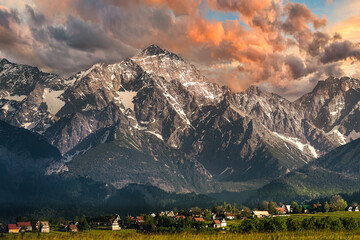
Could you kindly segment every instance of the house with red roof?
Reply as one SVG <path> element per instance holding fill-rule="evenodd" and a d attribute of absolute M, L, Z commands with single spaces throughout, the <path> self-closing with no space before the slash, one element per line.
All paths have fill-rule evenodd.
<path fill-rule="evenodd" d="M 7 229 L 8 233 L 19 233 L 20 229 L 20 227 L 19 227 L 15 224 L 8 224 L 8 225 Z"/>
<path fill-rule="evenodd" d="M 277 213 L 280 214 L 286 214 L 286 209 L 283 207 L 279 207 L 277 208 L 276 209 Z"/>
<path fill-rule="evenodd" d="M 67 227 L 67 231 L 70 232 L 78 232 L 78 227 L 74 224 L 69 225 Z"/>
<path fill-rule="evenodd" d="M 214 222 L 212 224 L 213 228 L 221 228 L 221 224 L 220 220 L 216 219 L 212 221 Z"/>
<path fill-rule="evenodd" d="M 227 220 L 234 220 L 235 219 L 235 215 L 232 213 L 225 213 L 224 215 Z"/>
<path fill-rule="evenodd" d="M 30 221 L 26 222 L 17 222 L 17 226 L 20 227 L 21 231 L 25 231 L 30 232 L 32 231 L 32 226 Z"/>
<path fill-rule="evenodd" d="M 174 217 L 178 220 L 181 218 L 185 220 L 185 216 L 181 215 L 177 215 Z"/>
<path fill-rule="evenodd" d="M 203 218 L 201 217 L 196 217 L 195 216 L 194 221 L 199 222 L 205 222 Z"/>

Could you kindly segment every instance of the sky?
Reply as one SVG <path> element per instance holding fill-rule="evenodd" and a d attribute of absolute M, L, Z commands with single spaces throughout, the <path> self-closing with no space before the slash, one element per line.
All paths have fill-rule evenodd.
<path fill-rule="evenodd" d="M 331 76 L 338 77 L 347 76 L 360 78 L 360 10 L 360 0 L 196 0 L 31 0 L 0 0 L 0 58 L 6 58 L 11 61 L 36 66 L 44 71 L 57 73 L 66 76 L 87 68 L 98 62 L 113 63 L 135 55 L 142 49 L 152 44 L 156 44 L 180 55 L 187 61 L 195 65 L 211 81 L 228 86 L 235 91 L 242 91 L 251 85 L 256 85 L 292 100 L 313 89 L 317 82 Z"/>

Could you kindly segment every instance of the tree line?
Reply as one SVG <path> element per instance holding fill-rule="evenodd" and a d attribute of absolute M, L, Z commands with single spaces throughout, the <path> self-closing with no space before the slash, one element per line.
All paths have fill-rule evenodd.
<path fill-rule="evenodd" d="M 231 227 L 231 231 L 236 232 L 248 233 L 255 232 L 266 232 L 289 231 L 316 230 L 332 230 L 336 231 L 343 230 L 355 231 L 360 229 L 360 221 L 350 217 L 338 218 L 332 218 L 328 216 L 328 217 L 317 218 L 313 217 L 299 219 L 293 218 L 276 217 L 257 219 L 259 218 L 246 219 L 242 221 L 240 225 Z"/>

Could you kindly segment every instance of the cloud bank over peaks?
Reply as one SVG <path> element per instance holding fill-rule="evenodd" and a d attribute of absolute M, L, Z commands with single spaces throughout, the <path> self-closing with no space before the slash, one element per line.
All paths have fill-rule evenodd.
<path fill-rule="evenodd" d="M 15 4 L 0 7 L 0 56 L 14 61 L 38 66 L 44 70 L 67 74 L 86 68 L 97 62 L 113 63 L 134 55 L 141 49 L 154 43 L 162 47 L 181 54 L 183 58 L 195 64 L 213 81 L 228 85 L 236 91 L 241 91 L 253 84 L 265 87 L 291 99 L 311 89 L 317 81 L 328 76 L 353 75 L 358 74 L 352 70 L 357 68 L 360 55 L 360 45 L 347 37 L 351 34 L 341 31 L 359 23 L 356 17 L 329 29 L 327 16 L 315 14 L 310 7 L 300 3 L 278 0 L 186 0 L 182 1 L 170 0 L 149 0 L 121 1 L 109 0 L 98 1 L 90 0 L 35 0 L 29 1 L 17 0 Z M 330 1 L 323 1 L 324 8 L 334 6 Z"/>

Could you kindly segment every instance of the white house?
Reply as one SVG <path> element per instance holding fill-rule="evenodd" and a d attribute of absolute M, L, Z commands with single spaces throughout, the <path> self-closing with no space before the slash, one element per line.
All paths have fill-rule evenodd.
<path fill-rule="evenodd" d="M 264 217 L 269 217 L 272 215 L 267 211 L 253 211 L 253 217 L 261 218 Z"/>
<path fill-rule="evenodd" d="M 227 226 L 227 224 L 226 219 L 222 219 L 220 223 L 220 227 L 223 228 Z"/>
<path fill-rule="evenodd" d="M 121 228 L 119 224 L 119 222 L 121 219 L 119 215 L 114 215 L 111 221 L 111 227 L 110 227 L 112 231 L 114 231 L 121 230 Z"/>

